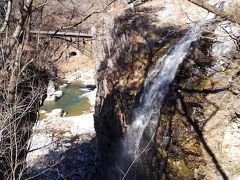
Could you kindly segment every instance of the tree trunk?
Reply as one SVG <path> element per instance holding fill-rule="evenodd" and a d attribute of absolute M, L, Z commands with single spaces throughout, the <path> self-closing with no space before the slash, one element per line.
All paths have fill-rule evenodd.
<path fill-rule="evenodd" d="M 31 13 L 33 0 L 26 0 L 26 3 L 24 0 L 20 0 L 22 1 L 19 1 L 20 7 L 20 14 L 21 12 L 17 26 L 14 32 L 12 37 L 10 38 L 9 43 L 7 48 L 6 49 L 5 56 L 7 59 L 16 44 L 19 39 L 20 36 L 24 28 L 26 21 Z"/>
<path fill-rule="evenodd" d="M 31 37 L 30 33 L 31 29 L 31 20 L 32 22 L 31 14 L 30 14 L 27 21 L 26 35 L 25 40 L 26 44 L 29 44 L 30 40 L 31 42 Z"/>
<path fill-rule="evenodd" d="M 203 2 L 206 0 L 187 0 L 192 3 L 193 3 L 198 6 L 208 11 L 213 13 L 222 18 L 230 21 L 234 23 L 240 24 L 240 20 L 234 18 L 234 16 L 221 10 L 220 10 L 217 8 L 211 5 L 206 2 Z"/>
<path fill-rule="evenodd" d="M 10 18 L 12 10 L 12 0 L 9 0 L 8 2 L 7 9 L 4 21 L 2 27 L 0 27 L 0 32 L 4 32 L 6 29 L 9 23 Z"/>

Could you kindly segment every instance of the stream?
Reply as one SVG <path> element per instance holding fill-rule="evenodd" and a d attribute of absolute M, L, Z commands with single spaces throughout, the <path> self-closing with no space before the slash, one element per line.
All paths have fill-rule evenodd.
<path fill-rule="evenodd" d="M 97 164 L 96 145 L 93 117 L 93 106 L 92 101 L 95 101 L 95 91 L 91 88 L 82 88 L 78 84 L 68 84 L 68 86 L 59 88 L 63 91 L 63 96 L 56 101 L 45 101 L 44 106 L 40 109 L 46 111 L 47 114 L 41 113 L 40 117 L 41 119 L 35 126 L 33 135 L 31 141 L 30 150 L 27 157 L 27 162 L 29 170 L 30 179 L 43 179 L 47 180 L 58 179 L 62 179 L 91 180 L 95 178 L 97 171 L 96 162 Z M 60 114 L 58 115 L 50 113 L 53 110 L 58 108 L 63 109 L 67 114 L 63 118 Z"/>
<path fill-rule="evenodd" d="M 60 88 L 61 91 L 62 89 L 63 95 L 60 99 L 59 99 L 55 101 L 45 101 L 44 104 L 41 108 L 41 110 L 45 111 L 48 113 L 50 113 L 53 109 L 57 109 L 59 108 L 64 110 L 65 113 L 66 111 L 66 117 L 77 116 L 83 114 L 84 112 L 88 112 L 91 107 L 91 105 L 87 96 L 88 95 L 90 91 L 89 90 L 80 88 L 77 82 L 76 83 L 70 84 L 68 86 Z"/>

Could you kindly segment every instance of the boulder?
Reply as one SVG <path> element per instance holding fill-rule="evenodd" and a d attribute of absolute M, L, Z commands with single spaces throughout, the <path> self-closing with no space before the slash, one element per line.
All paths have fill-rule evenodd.
<path fill-rule="evenodd" d="M 63 116 L 64 115 L 64 111 L 63 110 L 59 108 L 60 109 L 54 109 L 49 113 L 47 113 L 48 118 L 55 119 L 56 119 Z"/>
<path fill-rule="evenodd" d="M 62 97 L 63 93 L 61 90 L 58 90 L 57 92 L 56 90 L 54 94 L 57 99 L 58 99 Z"/>
<path fill-rule="evenodd" d="M 47 90 L 47 99 L 46 97 L 45 101 L 54 101 L 62 97 L 63 93 L 61 90 L 56 90 L 56 86 L 55 84 L 52 80 L 50 81 L 49 82 Z"/>

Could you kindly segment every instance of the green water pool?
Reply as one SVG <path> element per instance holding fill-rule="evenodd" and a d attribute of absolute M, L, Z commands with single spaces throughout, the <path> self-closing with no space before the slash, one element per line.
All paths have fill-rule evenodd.
<path fill-rule="evenodd" d="M 45 101 L 43 107 L 42 105 L 41 110 L 45 110 L 48 113 L 52 111 L 54 109 L 60 108 L 64 110 L 64 112 L 68 112 L 66 116 L 75 116 L 80 115 L 84 112 L 89 111 L 91 106 L 89 101 L 87 97 L 85 96 L 87 92 L 85 91 L 80 90 L 78 87 L 71 86 L 69 87 L 65 87 L 61 89 L 63 91 L 63 95 L 59 100 L 55 101 Z"/>

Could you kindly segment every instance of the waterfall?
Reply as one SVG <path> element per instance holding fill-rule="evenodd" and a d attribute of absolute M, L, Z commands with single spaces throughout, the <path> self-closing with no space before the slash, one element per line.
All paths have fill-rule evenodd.
<path fill-rule="evenodd" d="M 197 40 L 201 30 L 204 26 L 210 19 L 214 18 L 213 14 L 209 13 L 209 15 L 206 19 L 208 21 L 202 22 L 198 24 L 187 32 L 180 40 L 176 45 L 169 49 L 169 50 L 164 56 L 159 59 L 155 66 L 148 74 L 145 80 L 142 94 L 140 98 L 140 103 L 138 107 L 134 110 L 132 123 L 129 128 L 123 141 L 123 150 L 122 154 L 123 158 L 128 160 L 127 164 L 124 164 L 125 168 L 131 166 L 128 163 L 132 163 L 140 156 L 141 152 L 139 152 L 139 145 L 146 127 L 148 127 L 148 135 L 150 136 L 149 141 L 152 141 L 157 127 L 160 116 L 160 110 L 164 100 L 164 98 L 168 91 L 169 85 L 173 80 L 179 65 L 183 60 L 187 54 L 190 46 L 192 42 Z"/>

